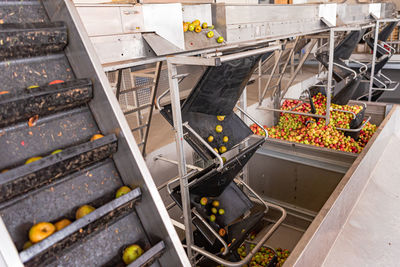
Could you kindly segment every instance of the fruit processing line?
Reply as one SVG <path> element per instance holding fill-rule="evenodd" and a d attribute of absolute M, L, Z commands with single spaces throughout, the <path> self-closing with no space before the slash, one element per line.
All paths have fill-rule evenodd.
<path fill-rule="evenodd" d="M 185 231 L 184 245 L 192 263 L 207 265 L 210 260 L 229 266 L 238 266 L 244 264 L 275 230 L 285 217 L 285 211 L 277 205 L 265 201 L 256 194 L 246 182 L 236 177 L 247 160 L 264 141 L 251 138 L 249 130 L 232 110 L 249 79 L 248 75 L 240 76 L 242 84 L 228 82 L 234 78 L 235 65 L 239 73 L 244 61 L 263 53 L 265 58 L 271 51 L 284 49 L 287 41 L 275 42 L 277 40 L 305 35 L 311 38 L 319 33 L 329 32 L 327 63 L 328 70 L 326 90 L 333 90 L 335 32 L 361 31 L 391 20 L 396 21 L 393 3 L 381 3 L 369 4 L 284 5 L 203 5 L 183 6 L 179 4 L 153 5 L 98 5 L 78 4 L 78 9 L 101 59 L 105 71 L 119 70 L 166 60 L 168 71 L 169 89 L 160 96 L 157 102 L 158 107 L 164 117 L 174 126 L 177 150 L 179 177 L 168 182 L 166 186 L 171 197 L 183 211 L 183 224 L 174 221 L 175 225 Z M 234 251 L 249 234 L 251 229 L 259 222 L 259 214 L 250 212 L 249 218 L 255 220 L 248 223 L 249 228 L 244 227 L 237 233 L 236 224 L 231 225 L 233 218 L 221 218 L 215 222 L 207 219 L 207 211 L 198 203 L 203 196 L 231 202 L 235 198 L 243 208 L 233 215 L 241 217 L 255 205 L 262 213 L 269 213 L 272 207 L 282 211 L 282 218 L 278 216 L 270 229 L 262 235 L 250 256 L 240 261 Z M 231 134 L 232 143 L 226 149 L 231 149 L 234 155 L 225 162 L 213 149 L 221 140 L 214 140 L 210 146 L 205 140 L 216 126 L 216 116 L 226 114 L 226 120 L 221 127 Z M 225 42 L 217 44 L 190 32 L 184 34 L 182 30 L 182 21 L 191 21 L 195 19 L 215 24 L 215 33 L 225 38 Z M 179 81 L 189 75 L 177 72 L 177 66 L 183 65 L 208 66 L 187 97 L 180 98 Z M 188 172 L 183 143 L 185 139 L 203 159 L 212 161 L 211 165 L 203 170 Z M 91 17 L 101 10 L 105 16 L 104 27 L 100 24 L 93 25 Z M 216 231 L 221 227 L 231 227 L 226 240 L 222 240 Z M 331 95 L 327 94 L 328 101 L 326 115 L 321 115 L 329 124 Z M 110 59 L 108 46 L 117 43 L 114 57 Z M 160 101 L 170 92 L 171 103 L 164 104 Z M 242 115 L 248 116 L 244 106 L 237 108 Z M 250 192 L 258 201 L 259 207 L 245 192 Z M 191 9 L 199 9 L 195 17 L 189 15 Z M 115 25 L 114 19 L 120 13 L 122 20 Z M 227 95 L 222 94 L 224 86 L 231 89 Z M 347 155 L 340 155 L 352 162 L 355 157 Z M 229 79 L 219 78 L 217 74 L 225 73 Z M 113 33 L 102 35 L 101 28 Z M 110 28 L 107 18 L 114 22 Z M 181 186 L 172 186 L 179 181 Z M 127 49 L 131 44 L 134 49 Z M 195 227 L 192 232 L 192 222 Z"/>
<path fill-rule="evenodd" d="M 139 244 L 146 252 L 130 266 L 178 266 L 187 263 L 187 258 L 148 170 L 127 125 L 77 13 L 71 1 L 56 0 L 32 1 L 0 1 L 0 67 L 1 71 L 0 104 L 0 266 L 123 266 L 122 251 L 125 247 L 134 243 Z M 43 240 L 27 248 L 23 245 L 28 239 L 28 233 L 32 225 L 39 222 L 53 222 L 62 218 L 74 219 L 75 209 L 84 204 L 90 204 L 96 208 L 93 212 L 77 220 Z M 115 191 L 123 185 L 128 185 L 134 190 L 114 200 Z M 91 141 L 91 136 L 100 133 L 105 137 Z"/>
<path fill-rule="evenodd" d="M 131 266 L 141 266 L 151 263 L 155 266 L 187 266 L 196 262 L 207 266 L 212 261 L 229 266 L 239 266 L 247 262 L 285 219 L 285 209 L 262 198 L 256 189 L 240 178 L 243 166 L 258 155 L 256 151 L 265 144 L 268 133 L 264 137 L 254 136 L 249 128 L 235 112 L 257 123 L 246 111 L 246 105 L 236 106 L 259 60 L 284 47 L 283 42 L 277 40 L 330 31 L 327 90 L 333 89 L 334 31 L 347 31 L 375 27 L 394 18 L 394 6 L 390 3 L 364 4 L 284 5 L 195 5 L 182 9 L 182 4 L 150 5 L 78 5 L 79 13 L 103 66 L 103 71 L 73 5 L 68 1 L 27 1 L 0 1 L 2 47 L 2 78 L 4 82 L 0 97 L 1 118 L 0 147 L 0 169 L 9 171 L 1 173 L 0 236 L 4 244 L 0 246 L 1 258 L 9 266 L 34 265 L 121 265 L 121 251 L 130 243 L 139 243 L 147 251 Z M 103 72 L 124 69 L 162 61 L 167 61 L 169 89 L 160 96 L 157 103 L 162 114 L 175 129 L 179 176 L 165 184 L 171 197 L 182 210 L 184 224 L 173 223 L 185 231 L 185 239 L 182 246 L 147 168 Z M 77 207 L 88 203 L 96 207 L 95 211 L 29 248 L 22 251 L 30 227 L 38 221 L 54 221 L 64 217 L 70 218 Z M 203 10 L 201 19 L 216 24 L 216 34 L 226 37 L 221 44 L 182 31 L 182 21 L 190 19 L 191 8 Z M 207 66 L 206 70 L 190 94 L 181 101 L 178 81 L 188 75 L 177 72 L 177 65 Z M 260 226 L 264 215 L 275 211 L 281 212 L 274 221 L 262 226 L 263 232 L 250 253 L 242 261 L 236 251 L 241 242 Z M 230 135 L 225 150 L 231 150 L 226 162 L 204 139 L 216 129 L 217 123 Z M 203 159 L 212 161 L 211 165 L 200 171 L 188 173 L 184 148 L 185 139 Z M 205 219 L 208 212 L 200 200 L 205 196 L 223 202 L 226 211 L 214 220 Z M 121 198 L 113 199 L 115 190 L 123 184 L 136 188 Z M 24 165 L 24 160 L 34 156 L 45 156 L 40 160 Z M 89 142 L 92 135 L 101 132 L 105 137 Z M 229 230 L 224 238 L 217 232 L 220 226 Z M 171 104 L 160 101 L 169 92 L 171 96 Z M 225 141 L 218 136 L 211 145 L 216 146 Z M 329 103 L 331 95 L 327 93 L 328 103 L 325 118 L 329 120 Z M 55 155 L 48 155 L 57 148 L 63 150 Z M 297 259 L 307 259 L 297 251 Z M 226 116 L 220 121 L 216 115 Z M 377 48 L 376 34 L 373 47 Z M 55 79 L 64 81 L 51 84 Z"/>

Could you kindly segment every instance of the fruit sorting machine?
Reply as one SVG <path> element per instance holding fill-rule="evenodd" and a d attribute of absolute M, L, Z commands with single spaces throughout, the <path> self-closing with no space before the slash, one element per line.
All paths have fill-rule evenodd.
<path fill-rule="evenodd" d="M 93 32 L 92 39 L 102 59 L 105 70 L 113 70 L 166 60 L 168 69 L 170 91 L 166 91 L 159 99 L 158 106 L 164 116 L 175 127 L 180 179 L 171 180 L 167 187 L 171 196 L 183 211 L 184 225 L 179 226 L 185 230 L 185 245 L 190 259 L 199 263 L 208 264 L 204 257 L 192 257 L 194 251 L 223 264 L 232 266 L 242 264 L 234 257 L 236 242 L 231 242 L 232 249 L 227 249 L 227 241 L 220 238 L 217 231 L 222 226 L 230 226 L 224 217 L 206 218 L 210 209 L 201 205 L 202 196 L 206 195 L 211 198 L 223 197 L 225 190 L 231 190 L 226 199 L 234 192 L 245 208 L 250 209 L 249 198 L 235 183 L 252 190 L 238 178 L 231 183 L 233 177 L 237 175 L 245 161 L 243 157 L 248 150 L 237 151 L 236 149 L 251 139 L 249 130 L 232 111 L 232 102 L 236 102 L 244 87 L 243 84 L 233 90 L 234 94 L 224 95 L 229 103 L 220 104 L 222 93 L 218 90 L 207 90 L 201 86 L 223 87 L 229 82 L 218 78 L 220 72 L 232 79 L 229 73 L 236 72 L 227 68 L 230 64 L 242 67 L 239 61 L 257 54 L 267 53 L 268 42 L 297 36 L 329 31 L 332 38 L 329 43 L 327 65 L 332 73 L 335 32 L 357 30 L 364 27 L 371 28 L 376 21 L 394 17 L 394 9 L 392 4 L 387 3 L 378 5 L 353 5 L 342 4 L 322 5 L 275 6 L 263 5 L 211 5 L 212 18 L 217 32 L 224 36 L 226 42 L 220 45 L 202 42 L 195 33 L 182 33 L 182 20 L 189 20 L 185 14 L 186 6 L 169 7 L 165 10 L 175 10 L 177 17 L 183 16 L 173 23 L 165 16 L 159 13 L 166 21 L 151 30 L 156 33 L 148 33 L 141 29 L 149 30 L 152 23 L 146 23 L 148 16 L 145 6 L 122 6 L 111 5 L 110 8 L 118 9 L 124 19 L 114 37 L 95 35 L 100 26 L 87 23 L 88 33 Z M 181 101 L 179 94 L 178 82 L 185 74 L 178 74 L 176 65 L 195 65 L 210 66 L 190 94 Z M 134 46 L 143 48 L 119 53 L 122 42 L 118 44 L 115 62 L 110 62 L 103 50 L 110 38 L 126 37 L 130 34 L 128 28 L 134 28 L 135 41 L 140 40 L 145 44 Z M 211 166 L 196 173 L 187 173 L 183 141 L 187 141 L 202 158 L 214 162 Z M 224 163 L 224 159 L 215 150 L 221 141 L 220 137 L 208 140 L 210 133 L 215 131 L 218 125 L 229 132 L 231 142 L 224 149 L 235 151 L 235 155 Z M 181 29 L 172 39 L 161 29 L 164 25 L 171 30 Z M 227 237 L 240 240 L 250 232 L 244 227 L 244 232 L 236 235 L 234 231 Z M 143 24 L 137 25 L 127 17 L 134 14 L 143 18 Z M 356 158 L 352 155 L 323 151 L 352 161 Z M 167 92 L 171 92 L 171 104 L 164 105 L 160 102 Z M 89 20 L 90 14 L 88 6 L 82 5 L 77 7 Z M 342 53 L 347 55 L 351 50 L 345 40 Z M 226 112 L 225 120 L 217 125 L 217 115 L 221 115 Z M 328 74 L 328 90 L 333 89 L 332 75 Z M 325 118 L 329 121 L 330 101 L 327 106 Z M 255 137 L 261 146 L 265 147 L 263 138 Z M 355 46 L 354 38 L 348 37 L 346 41 Z M 246 148 L 257 149 L 257 141 Z M 351 89 L 359 80 L 345 85 Z M 248 79 L 240 76 L 240 71 L 238 76 L 245 85 Z M 209 23 L 207 13 L 203 20 Z M 191 222 L 197 230 L 191 231 Z M 224 168 L 231 168 L 232 172 L 226 172 Z M 181 186 L 172 186 L 179 181 Z M 219 69 L 216 76 L 212 73 Z M 199 243 L 204 249 L 198 248 Z M 365 72 L 365 67 L 359 71 Z M 280 221 L 278 215 L 275 221 Z M 265 203 L 259 199 L 261 204 Z"/>
<path fill-rule="evenodd" d="M 121 255 L 124 248 L 132 244 L 139 244 L 145 252 L 131 266 L 178 266 L 187 262 L 186 256 L 149 173 L 106 78 L 74 6 L 71 1 L 48 1 L 31 0 L 27 1 L 0 1 L 0 78 L 1 82 L 0 93 L 0 216 L 1 225 L 0 266 L 124 266 Z M 94 206 L 95 210 L 28 248 L 24 246 L 32 225 L 41 222 L 54 222 L 63 218 L 73 219 L 76 210 L 85 203 Z M 134 190 L 114 200 L 115 191 L 123 185 L 129 186 Z M 101 133 L 104 137 L 91 141 L 91 136 Z"/>
<path fill-rule="evenodd" d="M 70 1 L 26 1 L 0 1 L 2 52 L 1 76 L 3 81 L 0 98 L 1 121 L 0 148 L 0 168 L 7 171 L 0 174 L 1 197 L 0 204 L 0 235 L 6 246 L 0 246 L 1 260 L 10 266 L 33 265 L 121 265 L 121 251 L 130 244 L 139 243 L 146 251 L 131 266 L 140 266 L 151 263 L 155 266 L 186 266 L 190 264 L 127 125 L 109 86 L 76 11 Z M 292 26 L 304 27 L 301 22 L 310 21 L 308 29 L 300 31 L 300 35 L 330 30 L 331 35 L 328 64 L 328 91 L 332 86 L 332 79 L 334 52 L 333 38 L 336 12 L 344 25 L 358 21 L 375 21 L 370 16 L 371 11 L 381 22 L 392 16 L 393 5 L 383 2 L 378 13 L 368 5 L 328 5 L 328 10 L 322 5 L 297 6 L 241 6 L 219 5 L 213 7 L 215 12 L 225 12 L 227 17 L 220 15 L 216 24 L 225 35 L 226 43 L 209 48 L 207 43 L 179 52 L 168 44 L 161 50 L 154 46 L 162 39 L 152 33 L 146 36 L 148 44 L 140 43 L 141 54 L 126 61 L 106 66 L 107 71 L 167 59 L 172 105 L 159 105 L 168 121 L 175 126 L 177 151 L 179 162 L 179 178 L 167 184 L 171 196 L 184 213 L 185 246 L 191 262 L 207 265 L 210 259 L 228 266 L 238 266 L 248 261 L 284 220 L 286 211 L 272 202 L 265 201 L 262 195 L 237 176 L 250 158 L 254 161 L 257 149 L 265 144 L 265 137 L 252 136 L 248 126 L 232 111 L 260 57 L 282 47 L 269 41 L 295 36 L 294 27 L 286 27 L 272 21 L 260 21 L 248 27 L 242 27 L 253 14 L 265 18 L 265 12 L 279 14 L 276 9 L 289 8 L 288 17 Z M 75 209 L 83 204 L 92 204 L 96 210 L 29 248 L 22 250 L 30 227 L 38 221 L 55 221 L 63 217 L 72 218 Z M 196 87 L 180 106 L 177 66 L 186 64 L 209 66 Z M 196 173 L 187 173 L 183 144 L 185 138 L 203 158 L 214 161 L 209 167 Z M 216 123 L 230 134 L 225 149 L 233 154 L 226 162 L 210 145 L 216 146 L 225 140 L 219 137 L 209 143 L 205 139 L 216 127 Z M 240 262 L 235 250 L 257 225 L 264 229 L 252 251 Z M 201 205 L 201 198 L 205 196 L 227 205 L 225 211 L 207 220 L 209 206 Z M 133 187 L 132 192 L 113 200 L 114 191 L 123 184 Z M 257 123 L 243 107 L 236 107 L 242 115 Z M 44 158 L 28 164 L 23 164 L 26 159 L 40 156 Z M 89 142 L 91 135 L 100 133 L 106 136 Z M 264 212 L 276 217 L 272 222 L 264 220 Z M 236 21 L 239 9 L 248 15 L 240 17 L 245 21 Z M 211 85 L 220 93 L 215 96 L 207 87 Z M 216 231 L 226 229 L 225 239 Z M 126 15 L 138 14 L 129 10 L 121 10 Z M 241 209 L 236 209 L 231 200 L 236 200 Z M 243 44 L 234 39 L 242 35 Z M 59 154 L 49 155 L 51 151 L 60 150 Z M 355 16 L 345 16 L 351 9 Z M 229 77 L 225 82 L 221 73 Z M 372 63 L 371 76 L 375 74 Z M 181 186 L 173 186 L 178 180 Z M 192 221 L 196 229 L 191 231 Z M 220 121 L 217 116 L 226 116 Z M 98 50 L 100 57 L 105 54 Z M 200 54 L 204 57 L 191 57 Z M 252 12 L 256 9 L 264 12 Z"/>

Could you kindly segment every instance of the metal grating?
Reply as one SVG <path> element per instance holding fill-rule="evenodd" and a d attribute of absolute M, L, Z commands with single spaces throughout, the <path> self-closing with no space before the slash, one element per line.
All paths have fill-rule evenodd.
<path fill-rule="evenodd" d="M 110 73 L 106 74 L 111 82 L 115 82 L 114 78 L 116 77 L 116 96 L 119 102 L 121 108 L 125 115 L 125 116 L 137 143 L 142 150 L 142 153 L 145 154 L 146 144 L 148 137 L 149 127 L 151 119 L 157 87 L 160 75 L 162 63 L 160 62 L 155 63 L 157 64 L 141 66 L 133 68 L 127 68 L 116 71 L 117 74 Z"/>
<path fill-rule="evenodd" d="M 143 86 L 148 85 L 149 87 L 137 90 L 138 102 L 140 107 L 141 106 L 147 104 L 151 102 L 151 91 L 153 80 L 153 79 L 148 78 L 136 77 L 135 82 L 135 86 Z"/>

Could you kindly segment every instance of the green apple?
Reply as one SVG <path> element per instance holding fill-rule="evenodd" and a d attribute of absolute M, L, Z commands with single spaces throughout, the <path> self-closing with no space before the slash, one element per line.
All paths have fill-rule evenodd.
<path fill-rule="evenodd" d="M 123 254 L 123 259 L 124 263 L 128 265 L 134 261 L 143 254 L 144 251 L 143 250 L 139 245 L 135 244 L 133 244 L 124 249 Z"/>
<path fill-rule="evenodd" d="M 50 154 L 52 155 L 62 152 L 62 150 L 60 149 L 58 149 L 54 151 Z"/>
<path fill-rule="evenodd" d="M 216 220 L 216 216 L 213 214 L 211 215 L 210 216 L 210 221 L 213 222 Z"/>
<path fill-rule="evenodd" d="M 84 205 L 80 207 L 76 212 L 76 219 L 79 219 L 94 211 L 95 209 L 95 208 L 89 205 Z"/>
<path fill-rule="evenodd" d="M 121 187 L 117 190 L 115 198 L 119 198 L 121 196 L 126 194 L 130 192 L 132 190 L 127 186 L 123 186 Z"/>
<path fill-rule="evenodd" d="M 200 201 L 200 204 L 204 206 L 207 204 L 208 200 L 206 197 L 202 197 Z"/>

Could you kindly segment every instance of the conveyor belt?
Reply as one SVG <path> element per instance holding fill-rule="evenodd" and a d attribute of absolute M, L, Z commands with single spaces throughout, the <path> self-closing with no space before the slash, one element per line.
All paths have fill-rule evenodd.
<path fill-rule="evenodd" d="M 0 172 L 0 214 L 17 249 L 21 260 L 27 266 L 77 266 L 124 265 L 122 261 L 122 251 L 125 246 L 135 243 L 140 244 L 145 251 L 149 250 L 152 244 L 135 209 L 135 205 L 140 205 L 142 191 L 138 188 L 115 200 L 115 191 L 124 184 L 112 157 L 118 148 L 117 136 L 112 133 L 94 141 L 88 140 L 100 130 L 88 104 L 93 97 L 92 79 L 77 79 L 64 52 L 69 45 L 67 25 L 62 22 L 50 22 L 41 1 L 0 1 L 0 108 Z M 28 239 L 29 229 L 37 222 L 55 222 L 63 218 L 69 218 L 73 223 L 40 242 L 23 251 L 23 245 Z M 84 204 L 92 205 L 97 209 L 79 220 L 75 220 L 75 211 Z M 154 255 L 149 252 L 143 261 L 154 261 L 155 254 L 162 255 L 161 250 L 157 250 Z M 30 164 L 24 164 L 27 159 L 36 156 L 44 157 Z M 51 151 L 62 149 L 59 153 L 51 156 Z M 53 80 L 62 80 L 63 82 L 51 85 Z"/>

